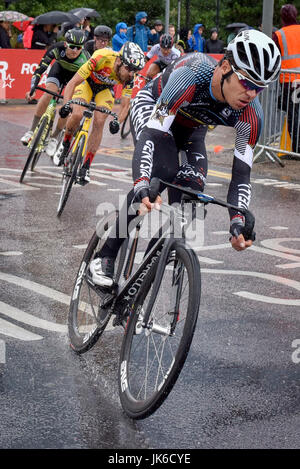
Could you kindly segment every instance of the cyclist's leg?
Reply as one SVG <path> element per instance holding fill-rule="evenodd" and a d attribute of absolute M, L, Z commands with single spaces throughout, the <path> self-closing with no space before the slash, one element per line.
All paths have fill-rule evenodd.
<path fill-rule="evenodd" d="M 149 129 L 145 128 L 142 132 L 136 145 L 133 157 L 133 174 L 138 174 L 141 162 L 141 155 L 145 155 L 147 151 L 147 158 L 144 159 L 143 169 L 149 176 L 149 180 L 153 177 L 158 177 L 169 182 L 173 181 L 178 171 L 178 151 L 173 137 L 167 133 L 161 141 L 161 132 L 152 129 L 151 134 L 151 140 L 153 143 L 149 154 Z M 117 256 L 119 250 L 124 238 L 128 237 L 128 227 L 137 215 L 131 206 L 134 198 L 134 188 L 128 194 L 119 214 L 113 236 L 108 237 L 102 248 L 95 256 L 95 260 L 91 264 L 91 270 L 94 282 L 100 285 L 107 281 L 107 277 L 112 277 L 113 273 L 112 265 Z"/>
<path fill-rule="evenodd" d="M 207 126 L 201 126 L 197 128 L 191 129 L 184 128 L 175 122 L 172 126 L 172 130 L 174 134 L 177 146 L 179 149 L 184 151 L 186 156 L 185 161 L 182 161 L 178 172 L 173 182 L 182 186 L 187 186 L 196 190 L 203 191 L 206 181 L 208 167 L 207 160 L 207 156 L 205 144 L 205 139 L 207 131 Z M 178 190 L 169 189 L 169 204 L 181 202 L 180 201 L 181 196 Z"/>
<path fill-rule="evenodd" d="M 84 177 L 87 171 L 89 171 L 91 164 L 98 149 L 100 145 L 102 140 L 103 132 L 104 125 L 108 115 L 103 113 L 98 112 L 94 112 L 94 116 L 92 128 L 88 139 L 86 155 L 84 161 L 82 169 L 82 176 Z M 110 90 L 108 88 L 103 90 L 96 94 L 94 100 L 97 106 L 106 108 L 110 110 L 112 109 L 114 103 L 114 99 L 112 95 Z"/>
<path fill-rule="evenodd" d="M 73 110 L 71 115 L 67 119 L 65 127 L 65 131 L 64 138 L 61 144 L 57 150 L 54 156 L 53 161 L 55 165 L 59 165 L 63 164 L 64 159 L 70 147 L 71 140 L 73 135 L 76 131 L 79 126 L 83 113 L 84 108 L 81 106 L 73 105 Z M 90 102 L 92 98 L 92 91 L 90 87 L 85 80 L 83 83 L 76 87 L 73 95 L 71 99 L 79 99 L 86 102 Z"/>

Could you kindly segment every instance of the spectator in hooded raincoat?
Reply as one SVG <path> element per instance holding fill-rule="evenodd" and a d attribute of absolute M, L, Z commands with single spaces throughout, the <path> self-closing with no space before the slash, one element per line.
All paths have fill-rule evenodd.
<path fill-rule="evenodd" d="M 151 32 L 149 27 L 145 24 L 147 21 L 147 13 L 142 11 L 136 14 L 135 19 L 136 21 L 134 25 L 128 28 L 127 33 L 128 41 L 133 42 L 139 45 L 144 52 L 147 52 L 148 48 L 148 43 L 152 41 L 154 36 Z"/>
<path fill-rule="evenodd" d="M 119 22 L 116 26 L 116 34 L 113 36 L 112 41 L 112 47 L 114 51 L 119 51 L 122 47 L 124 43 L 128 41 L 127 34 L 127 24 L 123 22 Z"/>
<path fill-rule="evenodd" d="M 196 24 L 194 27 L 193 35 L 192 36 L 189 40 L 188 42 L 191 49 L 196 52 L 204 52 L 204 48 L 205 40 L 202 36 L 204 28 L 203 24 Z"/>

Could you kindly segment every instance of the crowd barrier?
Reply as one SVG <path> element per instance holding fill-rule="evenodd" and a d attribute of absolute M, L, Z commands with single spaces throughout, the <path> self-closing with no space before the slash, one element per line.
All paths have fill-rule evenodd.
<path fill-rule="evenodd" d="M 278 81 L 272 84 L 260 95 L 260 99 L 264 113 L 264 124 L 259 141 L 255 149 L 254 162 L 266 158 L 284 167 L 282 159 L 290 157 L 296 160 L 300 159 L 300 125 L 299 121 L 300 115 L 300 77 L 299 70 L 291 69 L 283 69 Z"/>

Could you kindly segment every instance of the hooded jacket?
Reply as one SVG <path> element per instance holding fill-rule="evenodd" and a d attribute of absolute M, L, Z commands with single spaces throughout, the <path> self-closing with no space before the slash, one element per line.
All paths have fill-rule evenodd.
<path fill-rule="evenodd" d="M 152 40 L 154 35 L 152 35 L 150 30 L 148 26 L 144 26 L 146 25 L 140 23 L 140 20 L 145 17 L 147 17 L 147 13 L 142 11 L 136 14 L 135 19 L 136 20 L 135 25 L 128 28 L 127 35 L 128 39 L 130 42 L 134 42 L 138 44 L 144 52 L 147 52 L 148 48 L 148 42 Z"/>
<path fill-rule="evenodd" d="M 127 24 L 123 22 L 121 22 L 116 25 L 116 34 L 113 36 L 112 41 L 112 47 L 114 51 L 119 51 L 122 47 L 124 43 L 128 41 L 128 38 L 125 32 L 120 32 L 120 29 L 127 29 Z"/>
<path fill-rule="evenodd" d="M 205 39 L 200 35 L 198 31 L 199 27 L 203 27 L 203 24 L 196 24 L 194 27 L 194 31 L 192 36 L 188 41 L 188 43 L 190 47 L 194 51 L 203 52 L 204 50 Z"/>

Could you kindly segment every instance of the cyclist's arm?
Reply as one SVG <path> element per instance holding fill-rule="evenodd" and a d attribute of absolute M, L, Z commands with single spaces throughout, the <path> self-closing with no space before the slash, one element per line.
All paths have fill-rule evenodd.
<path fill-rule="evenodd" d="M 75 90 L 76 86 L 80 85 L 84 80 L 84 79 L 77 71 L 72 78 L 68 83 L 65 88 L 64 95 L 63 105 L 70 100 L 71 100 Z"/>
<path fill-rule="evenodd" d="M 235 126 L 237 132 L 236 136 L 233 165 L 232 170 L 232 178 L 229 187 L 227 198 L 228 202 L 239 207 L 248 208 L 251 200 L 251 189 L 250 177 L 253 160 L 253 151 L 259 137 L 262 123 L 262 111 L 260 105 L 256 99 L 255 102 L 251 103 L 243 113 Z M 229 209 L 230 221 L 230 228 L 231 234 L 236 227 L 238 233 L 243 230 L 244 218 L 242 214 L 235 210 Z M 242 250 L 252 245 L 252 241 L 245 241 L 241 233 L 239 236 L 233 236 L 231 240 L 233 247 L 237 250 Z"/>
<path fill-rule="evenodd" d="M 51 63 L 53 59 L 56 59 L 56 55 L 57 51 L 56 47 L 51 47 L 51 49 L 47 50 L 47 51 L 42 58 L 39 65 L 35 71 L 32 77 L 31 82 L 31 90 L 33 90 L 38 84 L 40 80 L 42 74 L 46 71 L 48 67 Z"/>

